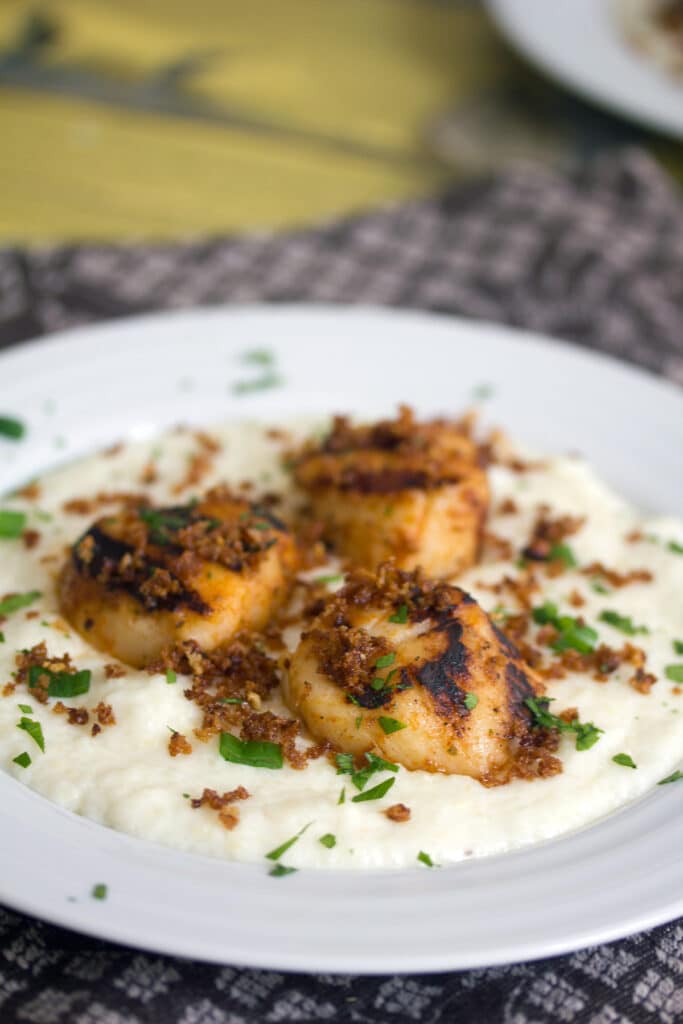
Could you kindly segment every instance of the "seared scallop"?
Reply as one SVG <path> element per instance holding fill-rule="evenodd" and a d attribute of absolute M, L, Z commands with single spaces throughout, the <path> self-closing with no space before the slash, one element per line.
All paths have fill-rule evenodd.
<path fill-rule="evenodd" d="M 470 595 L 455 586 L 427 581 L 417 573 L 409 573 L 384 566 L 376 577 L 366 572 L 355 573 L 303 635 L 291 662 L 284 695 L 290 706 L 303 720 L 314 737 L 358 757 L 370 751 L 409 769 L 471 776 L 486 785 L 497 785 L 514 778 L 554 774 L 561 766 L 548 751 L 557 745 L 555 737 L 534 727 L 526 701 L 538 693 L 538 682 L 515 648 Z"/>
<path fill-rule="evenodd" d="M 308 494 L 313 515 L 323 522 L 326 538 L 344 556 L 360 566 L 373 569 L 391 557 L 401 569 L 422 568 L 428 575 L 444 579 L 471 566 L 478 556 L 489 499 L 488 478 L 478 462 L 476 445 L 459 423 L 441 420 L 418 423 L 409 408 L 402 406 L 398 418 L 364 426 L 353 426 L 346 417 L 336 417 L 331 431 L 321 444 L 309 443 L 295 460 L 295 483 Z"/>
<path fill-rule="evenodd" d="M 206 651 L 230 641 L 240 630 L 262 628 L 287 594 L 296 561 L 295 543 L 285 527 L 270 511 L 234 496 L 226 488 L 216 488 L 199 502 L 167 508 L 140 507 L 98 520 L 74 545 L 58 583 L 61 611 L 74 627 L 96 647 L 135 667 L 145 666 L 168 645 L 193 638 Z"/>

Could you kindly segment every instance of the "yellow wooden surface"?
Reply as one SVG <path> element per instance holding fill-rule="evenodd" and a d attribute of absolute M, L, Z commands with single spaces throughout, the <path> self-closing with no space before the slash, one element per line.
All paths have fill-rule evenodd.
<path fill-rule="evenodd" d="M 506 158 L 506 130 L 480 128 L 500 100 L 504 108 L 508 81 L 540 82 L 507 50 L 481 8 L 474 4 L 431 0 L 42 0 L 0 0 L 0 239 L 20 241 L 75 239 L 165 238 L 308 223 L 404 197 L 431 193 L 458 175 Z M 52 22 L 58 36 L 38 51 L 8 64 L 7 56 L 33 13 Z M 455 167 L 444 165 L 430 142 L 434 120 L 453 108 L 462 112 L 463 123 L 457 125 Z M 162 87 L 163 69 L 198 54 L 203 56 L 192 73 Z M 547 150 L 564 147 L 552 129 Z"/>

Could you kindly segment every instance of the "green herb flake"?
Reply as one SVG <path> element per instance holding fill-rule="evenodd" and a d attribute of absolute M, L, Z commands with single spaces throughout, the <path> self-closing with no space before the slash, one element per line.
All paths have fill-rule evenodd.
<path fill-rule="evenodd" d="M 560 616 L 556 605 L 551 602 L 545 602 L 542 606 L 532 609 L 533 620 L 540 625 L 550 624 L 557 630 L 558 636 L 551 646 L 555 651 L 562 651 L 571 648 L 581 653 L 589 653 L 593 651 L 598 637 L 597 632 L 587 625 L 580 624 L 578 620 L 570 616 Z"/>
<path fill-rule="evenodd" d="M 672 774 L 661 780 L 656 784 L 661 785 L 677 782 L 683 778 L 683 773 L 679 769 L 672 773 Z"/>
<path fill-rule="evenodd" d="M 355 730 L 359 730 L 361 725 L 363 721 L 363 716 L 361 715 L 356 717 L 355 722 Z"/>
<path fill-rule="evenodd" d="M 592 587 L 593 591 L 602 595 L 609 595 L 613 592 L 609 588 L 605 586 L 603 582 L 599 578 L 595 578 L 590 581 L 591 589 Z"/>
<path fill-rule="evenodd" d="M 313 583 L 320 585 L 333 585 L 344 581 L 344 574 L 330 574 L 328 575 L 322 575 L 314 578 Z"/>
<path fill-rule="evenodd" d="M 5 638 L 4 633 L 0 631 L 0 643 L 4 643 L 5 642 Z"/>
<path fill-rule="evenodd" d="M 385 668 L 391 666 L 395 660 L 396 655 L 395 652 L 391 652 L 381 657 L 375 662 L 375 667 L 379 669 Z"/>
<path fill-rule="evenodd" d="M 171 669 L 167 669 L 165 675 L 167 684 L 172 684 L 176 683 L 177 679 L 177 675 L 175 671 Z"/>
<path fill-rule="evenodd" d="M 667 679 L 677 683 L 683 683 L 683 664 L 673 664 L 665 666 L 665 674 Z"/>
<path fill-rule="evenodd" d="M 674 540 L 669 540 L 666 546 L 668 550 L 678 555 L 683 555 L 683 544 L 680 543 Z"/>
<path fill-rule="evenodd" d="M 246 351 L 242 354 L 242 362 L 253 365 L 270 366 L 275 362 L 275 356 L 270 350 L 262 348 L 257 348 Z"/>
<path fill-rule="evenodd" d="M 612 760 L 615 764 L 633 769 L 637 769 L 637 766 L 630 755 L 625 753 L 618 753 L 612 757 Z"/>
<path fill-rule="evenodd" d="M 384 678 L 376 677 L 371 682 L 371 688 L 376 691 L 382 690 L 385 686 L 385 682 L 386 682 Z"/>
<path fill-rule="evenodd" d="M 32 763 L 30 756 L 27 752 L 23 752 L 14 758 L 13 757 L 13 762 L 22 768 L 26 768 Z"/>
<path fill-rule="evenodd" d="M 338 805 L 342 805 L 345 803 L 346 795 L 345 791 L 345 787 L 342 787 L 338 798 L 337 803 Z"/>
<path fill-rule="evenodd" d="M 477 705 L 480 699 L 473 693 L 467 692 L 465 696 L 464 705 L 469 710 L 473 710 Z"/>
<path fill-rule="evenodd" d="M 683 655 L 683 641 L 679 640 L 675 640 L 671 642 L 675 653 Z"/>
<path fill-rule="evenodd" d="M 568 568 L 577 568 L 578 562 L 572 549 L 569 545 L 562 543 L 555 543 L 552 547 L 549 553 L 549 559 L 552 561 L 560 561 Z"/>
<path fill-rule="evenodd" d="M 402 604 L 394 614 L 389 617 L 389 621 L 392 623 L 401 624 L 405 624 L 408 620 L 408 608 L 406 604 Z"/>
<path fill-rule="evenodd" d="M 635 626 L 630 617 L 623 616 L 614 610 L 605 610 L 599 614 L 599 620 L 605 622 L 627 635 L 645 634 L 649 634 L 649 629 L 644 626 Z"/>
<path fill-rule="evenodd" d="M 433 868 L 438 866 L 433 861 L 430 855 L 424 851 L 420 851 L 417 856 L 417 860 L 429 868 Z"/>
<path fill-rule="evenodd" d="M 101 901 L 106 900 L 108 893 L 108 889 L 106 884 L 102 883 L 99 883 L 94 885 L 91 891 L 91 897 L 96 900 L 100 900 Z"/>
<path fill-rule="evenodd" d="M 7 416 L 0 416 L 0 436 L 13 440 L 19 440 L 25 435 L 26 429 L 24 424 L 17 419 Z"/>
<path fill-rule="evenodd" d="M 535 697 L 537 698 L 527 698 L 524 702 L 532 713 L 534 720 L 534 725 L 567 733 L 570 732 L 576 734 L 576 750 L 583 751 L 589 749 L 598 741 L 599 737 L 605 731 L 590 723 L 582 723 L 577 719 L 569 723 L 549 712 L 550 698 Z"/>
<path fill-rule="evenodd" d="M 22 717 L 20 721 L 17 725 L 17 728 L 21 729 L 27 733 L 35 742 L 43 753 L 45 750 L 45 744 L 41 724 L 26 717 Z"/>
<path fill-rule="evenodd" d="M 49 679 L 47 692 L 49 697 L 69 698 L 81 695 L 89 691 L 91 679 L 91 671 L 87 669 L 76 673 L 56 672 L 38 665 L 34 665 L 29 668 L 28 679 L 29 688 L 36 686 L 41 678 L 45 676 Z"/>
<path fill-rule="evenodd" d="M 406 724 L 399 721 L 394 718 L 387 716 L 379 716 L 379 723 L 385 735 L 388 735 L 406 728 Z"/>
<path fill-rule="evenodd" d="M 42 596 L 41 591 L 31 591 L 23 594 L 14 594 L 0 601 L 0 615 L 6 616 L 16 611 L 29 606 Z"/>
<path fill-rule="evenodd" d="M 352 798 L 353 803 L 371 801 L 380 799 L 390 790 L 396 781 L 394 777 L 390 777 L 369 790 L 361 792 Z"/>
<path fill-rule="evenodd" d="M 272 371 L 265 373 L 260 377 L 250 380 L 244 380 L 235 382 L 232 386 L 232 392 L 236 395 L 244 395 L 264 390 L 275 388 L 282 385 L 283 381 L 279 374 Z"/>
<path fill-rule="evenodd" d="M 313 822 L 309 822 L 297 833 L 292 837 L 265 855 L 268 860 L 279 861 L 280 857 L 295 844 L 298 840 L 310 826 Z"/>
<path fill-rule="evenodd" d="M 284 877 L 296 873 L 298 869 L 277 863 L 269 872 L 269 876 L 276 878 Z"/>
<path fill-rule="evenodd" d="M 339 753 L 335 755 L 335 760 L 337 767 L 337 774 L 353 774 L 355 767 L 354 769 L 353 755 L 346 753 Z"/>
<path fill-rule="evenodd" d="M 240 705 L 244 703 L 244 700 L 241 698 L 221 698 L 220 703 L 232 705 Z"/>
<path fill-rule="evenodd" d="M 239 764 L 270 769 L 280 769 L 284 766 L 281 745 L 266 741 L 243 741 L 230 733 L 224 732 L 220 736 L 220 742 L 219 747 L 221 756 L 227 761 Z"/>
<path fill-rule="evenodd" d="M 351 780 L 355 788 L 362 791 L 370 778 L 377 772 L 384 771 L 398 772 L 398 765 L 388 761 L 370 752 L 366 752 L 364 756 L 367 763 L 363 768 L 352 772 Z"/>
<path fill-rule="evenodd" d="M 15 539 L 20 537 L 26 524 L 27 517 L 25 512 L 5 509 L 0 509 L 0 539 Z"/>
<path fill-rule="evenodd" d="M 335 847 L 337 841 L 335 835 L 331 833 L 327 833 L 319 838 L 319 842 L 324 846 L 329 849 L 331 849 Z"/>
<path fill-rule="evenodd" d="M 33 714 L 33 710 L 31 706 L 26 704 L 18 704 L 17 707 L 23 714 L 28 715 Z"/>

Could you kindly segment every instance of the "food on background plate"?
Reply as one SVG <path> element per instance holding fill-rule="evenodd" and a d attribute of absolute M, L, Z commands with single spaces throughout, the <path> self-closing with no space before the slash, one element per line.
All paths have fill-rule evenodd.
<path fill-rule="evenodd" d="M 682 740 L 683 628 L 679 598 L 683 577 L 683 524 L 674 519 L 643 520 L 576 457 L 532 458 L 499 434 L 478 439 L 471 419 L 419 421 L 404 407 L 395 419 L 362 426 L 338 416 L 320 437 L 320 423 L 235 424 L 207 433 L 179 428 L 150 443 L 121 445 L 53 472 L 6 500 L 0 518 L 4 581 L 0 607 L 0 764 L 49 799 L 111 827 L 191 851 L 271 864 L 277 878 L 297 867 L 380 868 L 433 865 L 516 848 L 584 826 L 664 781 L 676 781 Z"/>
<path fill-rule="evenodd" d="M 634 49 L 662 70 L 679 78 L 683 78 L 683 0 L 612 0 L 612 12 L 619 28 L 626 39 Z"/>

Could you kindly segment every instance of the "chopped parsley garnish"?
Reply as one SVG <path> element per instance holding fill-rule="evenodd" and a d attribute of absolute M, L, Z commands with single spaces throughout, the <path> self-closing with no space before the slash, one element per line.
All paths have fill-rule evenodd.
<path fill-rule="evenodd" d="M 237 705 L 241 705 L 245 701 L 241 698 L 221 698 L 220 703 L 226 704 Z"/>
<path fill-rule="evenodd" d="M 275 360 L 274 354 L 270 350 L 262 348 L 257 348 L 243 352 L 242 359 L 243 363 L 265 366 L 269 366 L 273 364 Z"/>
<path fill-rule="evenodd" d="M 377 677 L 372 680 L 370 685 L 373 690 L 378 691 L 383 689 L 385 685 L 385 679 L 383 678 Z"/>
<path fill-rule="evenodd" d="M 667 549 L 672 552 L 679 555 L 683 555 L 683 544 L 680 543 L 674 540 L 670 540 L 667 544 Z"/>
<path fill-rule="evenodd" d="M 138 509 L 138 517 L 149 527 L 149 538 L 154 544 L 165 545 L 171 541 L 171 533 L 181 530 L 188 526 L 190 522 L 190 518 L 196 502 L 190 502 L 188 506 L 165 510 L 153 509 L 142 507 Z"/>
<path fill-rule="evenodd" d="M 342 787 L 338 798 L 337 804 L 340 805 L 344 804 L 346 799 L 345 792 L 345 787 Z"/>
<path fill-rule="evenodd" d="M 352 802 L 359 802 L 372 801 L 380 799 L 391 789 L 395 782 L 395 778 L 390 777 L 369 790 L 361 792 L 352 798 Z"/>
<path fill-rule="evenodd" d="M 335 759 L 337 767 L 337 774 L 353 774 L 355 767 L 354 769 L 353 755 L 346 753 L 339 753 L 335 755 Z"/>
<path fill-rule="evenodd" d="M 405 624 L 408 620 L 408 608 L 406 604 L 402 604 L 394 614 L 389 617 L 390 622 L 398 624 Z"/>
<path fill-rule="evenodd" d="M 103 883 L 99 883 L 94 885 L 91 891 L 91 898 L 98 900 L 106 900 L 108 892 L 107 885 Z"/>
<path fill-rule="evenodd" d="M 313 822 L 309 822 L 297 833 L 292 837 L 284 842 L 273 850 L 266 854 L 266 858 L 277 862 L 283 854 L 292 847 L 310 826 Z"/>
<path fill-rule="evenodd" d="M 527 698 L 524 702 L 532 713 L 534 720 L 534 725 L 550 729 L 556 729 L 561 732 L 570 732 L 576 734 L 576 749 L 580 751 L 589 749 L 598 741 L 599 737 L 604 731 L 591 723 L 582 723 L 577 719 L 571 722 L 567 722 L 548 711 L 550 699 L 542 697 Z"/>
<path fill-rule="evenodd" d="M 20 537 L 25 526 L 27 517 L 25 512 L 4 509 L 0 509 L 0 538 L 5 539 L 15 539 Z"/>
<path fill-rule="evenodd" d="M 417 856 L 417 860 L 429 868 L 433 868 L 437 866 L 433 861 L 430 855 L 424 851 L 420 851 Z"/>
<path fill-rule="evenodd" d="M 579 564 L 572 549 L 569 545 L 562 543 L 555 543 L 552 547 L 549 553 L 549 559 L 552 561 L 562 561 L 567 568 L 575 568 Z"/>
<path fill-rule="evenodd" d="M 399 770 L 399 766 L 380 757 L 370 752 L 364 754 L 367 765 L 360 769 L 356 770 L 352 754 L 336 754 L 337 774 L 350 774 L 353 785 L 358 789 L 362 791 L 372 775 L 381 771 L 390 771 L 395 773 Z"/>
<path fill-rule="evenodd" d="M 465 696 L 464 705 L 469 710 L 473 710 L 477 705 L 480 699 L 473 693 L 467 692 Z"/>
<path fill-rule="evenodd" d="M 23 768 L 27 768 L 32 762 L 30 756 L 27 752 L 23 752 L 14 758 L 13 757 L 13 762 L 19 766 Z"/>
<path fill-rule="evenodd" d="M 683 641 L 679 640 L 673 640 L 672 645 L 675 653 L 683 655 Z"/>
<path fill-rule="evenodd" d="M 634 769 L 638 768 L 630 755 L 625 753 L 618 753 L 612 757 L 612 761 L 618 765 Z"/>
<path fill-rule="evenodd" d="M 17 706 L 20 711 L 24 714 L 30 715 L 34 712 L 31 706 L 26 704 L 18 704 Z"/>
<path fill-rule="evenodd" d="M 279 374 L 272 371 L 267 371 L 260 377 L 250 380 L 244 380 L 235 382 L 232 386 L 233 393 L 237 395 L 243 395 L 258 391 L 274 388 L 282 385 L 283 381 Z"/>
<path fill-rule="evenodd" d="M 39 591 L 32 591 L 22 594 L 14 594 L 0 601 L 0 615 L 6 616 L 16 611 L 28 606 L 38 600 L 43 594 Z"/>
<path fill-rule="evenodd" d="M 344 574 L 330 574 L 328 575 L 322 575 L 316 578 L 312 581 L 316 584 L 322 585 L 335 584 L 344 581 Z"/>
<path fill-rule="evenodd" d="M 324 846 L 329 849 L 333 848 L 336 844 L 336 838 L 334 834 L 328 833 L 319 838 L 319 842 Z"/>
<path fill-rule="evenodd" d="M 596 579 L 591 580 L 591 588 L 597 593 L 604 595 L 608 595 L 613 592 L 607 587 L 604 584 L 599 578 L 594 578 Z"/>
<path fill-rule="evenodd" d="M 167 669 L 165 675 L 167 684 L 171 684 L 176 683 L 177 679 L 177 675 L 175 671 L 171 669 Z"/>
<path fill-rule="evenodd" d="M 278 863 L 270 870 L 269 875 L 272 877 L 279 878 L 284 877 L 297 872 L 298 869 L 286 866 Z"/>
<path fill-rule="evenodd" d="M 35 742 L 44 753 L 45 745 L 41 724 L 26 717 L 22 717 L 20 721 L 17 725 L 17 728 L 21 729 L 27 733 Z"/>
<path fill-rule="evenodd" d="M 396 655 L 394 651 L 380 657 L 375 663 L 375 667 L 379 669 L 385 668 L 391 666 L 395 660 Z"/>
<path fill-rule="evenodd" d="M 533 618 L 536 623 L 542 625 L 550 624 L 558 631 L 558 636 L 552 644 L 552 648 L 557 651 L 563 651 L 570 648 L 582 653 L 589 653 L 594 650 L 598 635 L 596 631 L 590 627 L 580 623 L 575 617 L 559 615 L 557 606 L 551 602 L 546 602 L 541 606 L 533 609 Z"/>
<path fill-rule="evenodd" d="M 4 633 L 0 631 L 0 643 L 4 643 L 5 642 L 5 638 Z"/>
<path fill-rule="evenodd" d="M 48 696 L 62 698 L 74 697 L 89 692 L 91 677 L 91 671 L 87 669 L 75 673 L 61 672 L 56 672 L 38 665 L 34 665 L 29 668 L 28 679 L 28 687 L 35 687 L 45 675 L 49 681 L 47 690 Z"/>
<path fill-rule="evenodd" d="M 392 717 L 386 716 L 379 716 L 379 722 L 380 726 L 385 734 L 388 735 L 401 730 L 407 727 L 406 724 L 399 721 Z"/>
<path fill-rule="evenodd" d="M 220 736 L 220 754 L 227 761 L 234 763 L 271 769 L 281 769 L 283 765 L 283 758 L 281 745 L 266 741 L 244 741 L 229 733 L 223 732 Z"/>
<path fill-rule="evenodd" d="M 683 683 L 683 664 L 672 664 L 665 667 L 665 675 L 670 680 L 677 683 Z"/>
<path fill-rule="evenodd" d="M 683 773 L 679 770 L 677 770 L 667 777 L 661 780 L 656 784 L 660 785 L 667 784 L 676 782 L 683 779 Z"/>
<path fill-rule="evenodd" d="M 627 635 L 645 634 L 649 634 L 649 629 L 644 626 L 635 626 L 631 618 L 620 615 L 617 611 L 611 610 L 604 610 L 599 616 L 600 620 L 609 624 Z"/>
<path fill-rule="evenodd" d="M 360 727 L 363 721 L 363 716 L 361 715 L 356 717 L 355 722 L 355 728 L 356 730 L 360 729 Z"/>
<path fill-rule="evenodd" d="M 0 436 L 14 440 L 19 440 L 24 436 L 26 428 L 22 422 L 12 417 L 4 416 L 0 416 Z"/>

